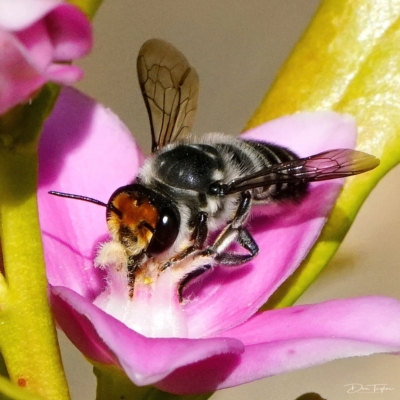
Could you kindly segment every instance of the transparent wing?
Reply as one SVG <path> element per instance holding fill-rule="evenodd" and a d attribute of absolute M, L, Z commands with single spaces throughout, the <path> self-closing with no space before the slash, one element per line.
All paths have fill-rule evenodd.
<path fill-rule="evenodd" d="M 191 67 L 183 54 L 169 43 L 159 39 L 151 39 L 143 44 L 139 52 L 137 62 L 137 69 L 139 82 L 149 116 L 151 128 L 153 152 L 172 142 L 190 133 L 196 112 L 197 106 L 199 83 L 197 72 Z"/>
<path fill-rule="evenodd" d="M 327 151 L 308 157 L 273 165 L 258 172 L 232 181 L 228 184 L 224 191 L 227 194 L 234 193 L 245 190 L 266 187 L 274 184 L 283 183 L 288 183 L 321 181 L 345 177 L 358 174 L 372 169 L 378 166 L 380 162 L 376 157 L 363 152 L 347 149 L 335 149 Z"/>

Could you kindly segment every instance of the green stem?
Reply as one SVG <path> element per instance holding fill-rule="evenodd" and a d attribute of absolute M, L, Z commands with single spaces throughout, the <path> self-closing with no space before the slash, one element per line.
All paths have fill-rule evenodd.
<path fill-rule="evenodd" d="M 0 216 L 1 224 L 0 231 L 5 277 L 0 283 L 0 300 L 1 304 L 0 323 L 0 346 L 11 380 L 20 386 L 25 387 L 50 400 L 69 399 L 69 393 L 58 348 L 55 329 L 47 299 L 47 284 L 37 209 L 36 195 L 37 179 L 37 155 L 33 152 L 21 152 L 2 149 L 0 153 Z"/>
<path fill-rule="evenodd" d="M 212 393 L 196 395 L 178 395 L 167 393 L 150 386 L 141 387 L 135 386 L 127 376 L 119 369 L 113 366 L 109 366 L 97 364 L 94 368 L 94 373 L 97 378 L 97 391 L 96 400 L 118 400 L 122 399 L 127 400 L 206 400 L 211 397 Z"/>
<path fill-rule="evenodd" d="M 102 0 L 68 0 L 68 2 L 80 8 L 86 15 L 89 19 L 93 18 L 93 17 L 102 3 Z"/>

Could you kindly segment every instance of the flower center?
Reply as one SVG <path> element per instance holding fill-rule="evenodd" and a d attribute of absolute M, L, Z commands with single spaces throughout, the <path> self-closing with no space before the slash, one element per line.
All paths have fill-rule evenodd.
<path fill-rule="evenodd" d="M 199 276 L 198 271 L 205 271 L 204 264 L 212 260 L 207 260 L 203 257 L 190 257 L 165 269 L 160 269 L 160 262 L 156 262 L 154 258 L 150 258 L 130 272 L 126 260 L 124 247 L 119 243 L 113 241 L 106 244 L 101 251 L 103 253 L 108 252 L 113 253 L 114 261 L 110 264 L 110 257 L 107 267 L 107 288 L 95 299 L 94 304 L 109 314 L 113 316 L 135 331 L 149 337 L 188 337 L 188 330 L 184 306 L 188 299 L 182 299 L 182 286 L 186 284 L 192 276 Z"/>

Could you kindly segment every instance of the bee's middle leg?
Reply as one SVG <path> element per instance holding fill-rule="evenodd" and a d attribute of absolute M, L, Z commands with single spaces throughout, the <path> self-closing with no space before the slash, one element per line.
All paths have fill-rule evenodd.
<path fill-rule="evenodd" d="M 220 264 L 233 266 L 242 264 L 249 261 L 257 255 L 259 251 L 259 247 L 247 229 L 243 226 L 249 216 L 251 209 L 252 196 L 250 192 L 247 191 L 242 194 L 242 197 L 235 215 L 233 219 L 220 234 L 212 245 L 202 252 L 202 256 L 210 256 L 216 260 Z M 228 246 L 235 242 L 242 246 L 250 254 L 240 254 L 232 252 L 228 252 L 224 251 Z"/>

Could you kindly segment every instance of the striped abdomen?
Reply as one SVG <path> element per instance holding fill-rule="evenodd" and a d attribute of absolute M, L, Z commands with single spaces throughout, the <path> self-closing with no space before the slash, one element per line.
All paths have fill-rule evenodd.
<path fill-rule="evenodd" d="M 240 172 L 240 177 L 260 171 L 269 167 L 299 158 L 295 153 L 283 147 L 267 143 L 248 140 L 243 140 L 230 143 L 220 143 L 215 146 L 223 153 L 231 153 L 231 158 L 232 166 Z M 300 199 L 307 193 L 308 183 L 300 181 L 299 182 L 279 183 L 270 186 L 253 189 L 254 200 L 263 202 L 266 201 L 294 200 L 295 201 Z"/>

